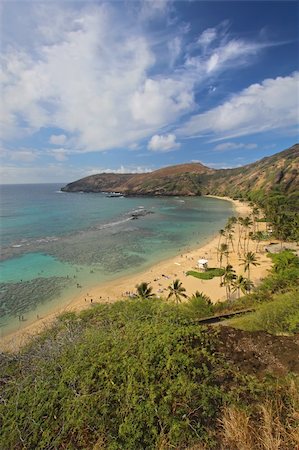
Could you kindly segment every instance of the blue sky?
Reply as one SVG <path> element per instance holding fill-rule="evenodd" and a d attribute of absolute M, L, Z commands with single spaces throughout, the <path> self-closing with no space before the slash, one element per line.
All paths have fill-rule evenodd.
<path fill-rule="evenodd" d="M 240 166 L 277 152 L 294 144 L 298 139 L 299 94 L 298 53 L 298 2 L 281 1 L 179 1 L 164 0 L 89 2 L 72 1 L 46 2 L 25 0 L 21 2 L 7 1 L 1 5 L 1 84 L 1 183 L 67 182 L 98 172 L 136 172 L 149 171 L 163 166 L 194 161 L 216 168 Z"/>

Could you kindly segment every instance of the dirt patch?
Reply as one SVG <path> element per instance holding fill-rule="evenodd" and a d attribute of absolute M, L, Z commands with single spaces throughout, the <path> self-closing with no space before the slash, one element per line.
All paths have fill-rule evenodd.
<path fill-rule="evenodd" d="M 243 372 L 256 375 L 261 377 L 268 373 L 278 376 L 285 375 L 290 372 L 299 374 L 299 334 L 292 336 L 275 336 L 263 331 L 249 332 L 236 329 L 224 326 L 219 326 L 219 345 L 217 350 L 225 355 L 226 359 L 237 367 Z"/>

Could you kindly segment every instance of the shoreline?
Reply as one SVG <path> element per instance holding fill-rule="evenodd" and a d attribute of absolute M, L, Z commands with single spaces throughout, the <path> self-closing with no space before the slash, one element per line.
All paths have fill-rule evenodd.
<path fill-rule="evenodd" d="M 218 267 L 217 254 L 217 249 L 219 238 L 218 232 L 205 243 L 191 250 L 187 250 L 183 253 L 161 261 L 146 269 L 133 275 L 126 275 L 90 288 L 88 293 L 81 293 L 71 298 L 67 304 L 50 312 L 43 317 L 20 329 L 3 336 L 0 341 L 0 351 L 16 351 L 26 344 L 31 337 L 49 327 L 60 314 L 67 312 L 78 312 L 97 303 L 104 303 L 124 300 L 129 297 L 129 293 L 135 292 L 135 285 L 145 281 L 151 285 L 155 294 L 162 297 L 166 294 L 168 286 L 175 278 L 179 278 L 186 290 L 186 294 L 190 296 L 196 291 L 201 291 L 210 297 L 213 302 L 225 300 L 225 287 L 220 287 L 219 278 L 215 278 L 211 280 L 200 280 L 191 276 L 186 276 L 186 272 L 196 268 L 197 260 L 201 258 L 209 259 L 209 267 Z M 270 260 L 263 253 L 259 255 L 260 265 L 252 268 L 252 279 L 255 283 L 265 276 L 271 264 Z M 245 216 L 251 213 L 251 208 L 247 203 L 225 197 L 207 195 L 206 197 L 216 198 L 228 201 L 232 203 L 237 216 Z M 230 262 L 238 273 L 242 273 L 236 252 L 231 252 Z M 239 238 L 236 231 L 235 239 Z"/>

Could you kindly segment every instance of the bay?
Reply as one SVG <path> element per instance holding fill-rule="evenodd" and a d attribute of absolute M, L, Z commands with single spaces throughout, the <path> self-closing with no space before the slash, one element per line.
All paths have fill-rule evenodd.
<path fill-rule="evenodd" d="M 62 193 L 60 184 L 33 185 L 1 185 L 0 190 L 0 223 L 1 251 L 0 274 L 0 328 L 2 336 L 17 325 L 21 318 L 29 321 L 57 305 L 61 305 L 77 292 L 100 283 L 143 270 L 157 262 L 183 252 L 187 248 L 198 247 L 215 235 L 233 213 L 233 205 L 229 201 L 204 197 L 108 197 L 104 194 L 88 193 Z"/>

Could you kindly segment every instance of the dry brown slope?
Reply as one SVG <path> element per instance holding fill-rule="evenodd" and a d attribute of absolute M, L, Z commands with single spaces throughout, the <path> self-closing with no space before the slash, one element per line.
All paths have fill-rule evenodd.
<path fill-rule="evenodd" d="M 190 163 L 166 167 L 146 174 L 140 174 L 133 177 L 119 187 L 119 190 L 129 195 L 139 194 L 144 195 L 201 195 L 201 176 L 204 174 L 209 174 L 215 171 L 198 163 Z"/>
<path fill-rule="evenodd" d="M 215 171 L 198 163 L 190 163 L 166 167 L 149 173 L 139 174 L 111 174 L 103 173 L 86 177 L 65 186 L 62 190 L 68 192 L 76 192 L 80 191 L 89 192 L 110 192 L 114 191 L 124 193 L 127 195 L 201 195 L 201 176 L 204 174 L 210 174 Z"/>

